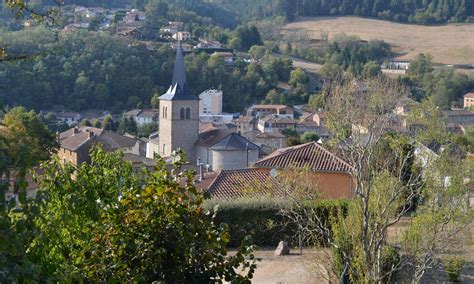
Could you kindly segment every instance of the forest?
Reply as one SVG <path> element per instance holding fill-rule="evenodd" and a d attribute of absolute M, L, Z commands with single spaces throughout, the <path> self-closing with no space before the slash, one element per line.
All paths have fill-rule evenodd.
<path fill-rule="evenodd" d="M 7 86 L 0 93 L 0 100 L 6 105 L 21 105 L 39 110 L 53 106 L 76 110 L 93 109 L 108 109 L 117 113 L 132 108 L 149 106 L 152 95 L 164 93 L 170 84 L 174 59 L 174 52 L 168 45 L 164 45 L 153 51 L 147 49 L 143 43 L 132 44 L 120 37 L 84 31 L 69 33 L 56 33 L 40 27 L 18 32 L 3 33 L 3 37 L 10 45 L 9 52 L 13 55 L 27 54 L 28 58 L 21 60 L 0 62 L 0 86 Z M 240 60 L 236 61 L 236 67 L 232 69 L 226 68 L 223 60 L 218 57 L 192 53 L 186 57 L 186 64 L 188 81 L 196 95 L 207 89 L 221 87 L 225 94 L 224 108 L 228 111 L 239 111 L 252 102 L 263 99 L 268 91 L 276 86 L 279 81 L 288 82 L 292 68 L 292 62 L 286 59 L 278 59 L 271 57 L 261 64 L 247 64 Z"/>
<path fill-rule="evenodd" d="M 88 6 L 100 6 L 108 8 L 117 8 L 132 7 L 142 9 L 150 2 L 159 2 L 196 12 L 199 16 L 209 17 L 224 27 L 233 28 L 240 22 L 277 16 L 284 16 L 288 21 L 292 21 L 299 17 L 332 16 L 338 16 L 347 15 L 376 18 L 401 22 L 407 22 L 421 24 L 439 24 L 449 22 L 474 22 L 474 1 L 468 0 L 263 0 L 257 1 L 239 0 L 131 0 L 72 0 L 67 3 Z M 42 5 L 49 6 L 54 4 L 54 0 L 42 0 Z"/>
<path fill-rule="evenodd" d="M 408 22 L 420 24 L 427 24 L 453 22 L 474 21 L 474 2 L 467 0 L 353 0 L 268 0 L 264 1 L 232 0 L 224 0 L 222 1 L 215 1 L 227 8 L 237 12 L 241 18 L 253 18 L 260 19 L 263 17 L 271 17 L 277 15 L 285 16 L 287 20 L 291 21 L 299 17 L 330 16 L 352 15 L 356 16 L 377 18 L 402 22 Z"/>

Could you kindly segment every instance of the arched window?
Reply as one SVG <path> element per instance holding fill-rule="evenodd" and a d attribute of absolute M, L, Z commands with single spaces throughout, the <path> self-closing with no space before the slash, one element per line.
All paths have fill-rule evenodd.
<path fill-rule="evenodd" d="M 166 152 L 165 154 L 166 148 L 166 144 L 163 144 L 162 147 L 162 154 L 164 154 L 165 156 Z"/>
<path fill-rule="evenodd" d="M 188 106 L 186 109 L 186 119 L 191 119 L 191 117 L 189 116 L 191 116 L 190 112 L 191 114 L 191 110 Z"/>
<path fill-rule="evenodd" d="M 180 110 L 180 119 L 183 120 L 185 119 L 185 110 L 186 109 L 182 108 Z"/>
<path fill-rule="evenodd" d="M 165 110 L 165 117 L 167 120 L 168 114 L 168 108 L 166 105 Z"/>
<path fill-rule="evenodd" d="M 165 118 L 165 106 L 163 106 L 162 109 L 162 118 Z"/>

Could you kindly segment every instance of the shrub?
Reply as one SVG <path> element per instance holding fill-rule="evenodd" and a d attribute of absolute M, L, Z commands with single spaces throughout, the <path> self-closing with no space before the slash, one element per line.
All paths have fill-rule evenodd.
<path fill-rule="evenodd" d="M 395 247 L 388 245 L 383 248 L 381 256 L 382 266 L 383 271 L 386 275 L 385 282 L 388 283 L 393 283 L 397 270 L 397 266 L 400 262 L 400 255 L 398 251 Z"/>
<path fill-rule="evenodd" d="M 286 241 L 292 246 L 297 246 L 297 229 L 296 224 L 292 224 L 282 213 L 282 209 L 291 207 L 291 202 L 287 200 L 277 199 L 251 199 L 245 198 L 241 199 L 227 201 L 217 200 L 209 200 L 204 203 L 204 207 L 209 210 L 214 211 L 218 204 L 215 220 L 216 224 L 225 223 L 229 226 L 231 237 L 229 245 L 236 248 L 246 236 L 251 235 L 254 245 L 265 247 L 272 247 L 277 245 L 279 241 Z M 305 206 L 310 206 L 315 208 L 323 221 L 328 219 L 329 212 L 337 213 L 341 207 L 345 213 L 348 203 L 347 201 L 329 200 L 321 200 L 319 201 L 306 203 Z"/>
<path fill-rule="evenodd" d="M 448 279 L 453 282 L 459 282 L 460 279 L 459 279 L 461 271 L 464 265 L 464 260 L 458 257 L 449 257 L 444 260 L 444 269 L 448 276 Z"/>

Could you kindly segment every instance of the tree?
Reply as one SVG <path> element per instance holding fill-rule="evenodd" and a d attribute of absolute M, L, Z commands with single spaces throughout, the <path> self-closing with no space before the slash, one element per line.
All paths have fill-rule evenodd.
<path fill-rule="evenodd" d="M 4 283 L 17 282 L 30 282 L 41 278 L 39 265 L 35 265 L 29 256 L 28 247 L 37 231 L 32 221 L 37 214 L 37 207 L 27 197 L 26 188 L 28 184 L 26 177 L 33 166 L 37 166 L 57 150 L 58 146 L 55 135 L 48 130 L 47 126 L 41 122 L 41 118 L 32 111 L 28 112 L 23 107 L 17 107 L 12 109 L 6 114 L 1 111 L 4 116 L 0 124 L 0 232 L 0 282 Z M 16 199 L 6 200 L 7 193 L 16 195 Z"/>
<path fill-rule="evenodd" d="M 15 155 L 12 156 L 17 160 L 14 164 L 27 162 L 31 166 L 47 159 L 58 150 L 59 146 L 57 139 L 54 133 L 52 133 L 42 121 L 41 117 L 33 111 L 26 111 L 26 109 L 22 107 L 15 107 L 5 114 L 1 123 L 2 126 L 5 127 L 5 135 L 7 139 L 21 141 L 20 143 L 11 144 L 14 148 L 9 151 L 14 151 Z"/>
<path fill-rule="evenodd" d="M 364 65 L 362 73 L 365 78 L 370 78 L 375 77 L 381 74 L 381 69 L 380 64 L 376 61 L 371 61 L 369 62 L 368 62 Z"/>
<path fill-rule="evenodd" d="M 104 119 L 101 125 L 102 128 L 106 130 L 113 131 L 115 130 L 114 123 L 112 116 L 108 115 L 107 115 Z"/>
<path fill-rule="evenodd" d="M 422 135 L 422 132 L 431 131 L 432 127 L 428 125 L 413 140 L 405 136 L 391 133 L 390 124 L 395 115 L 393 110 L 399 97 L 407 93 L 406 89 L 395 80 L 382 77 L 377 77 L 369 81 L 350 79 L 333 83 L 328 87 L 331 91 L 326 106 L 326 126 L 334 136 L 330 144 L 335 152 L 345 159 L 352 167 L 351 174 L 353 178 L 354 197 L 347 212 L 340 212 L 339 216 L 347 216 L 343 218 L 333 218 L 329 224 L 323 222 L 317 215 L 312 214 L 302 219 L 293 213 L 286 214 L 304 225 L 303 232 L 314 238 L 323 239 L 331 247 L 333 263 L 331 269 L 340 282 L 387 283 L 397 271 L 403 268 L 414 272 L 408 274 L 408 280 L 415 282 L 419 281 L 424 272 L 436 262 L 436 255 L 451 242 L 465 226 L 472 222 L 472 215 L 466 207 L 467 188 L 461 181 L 468 173 L 465 169 L 469 168 L 465 161 L 447 154 L 433 161 L 434 170 L 423 168 L 416 158 L 414 149 L 418 144 L 418 137 L 439 136 L 434 133 Z M 399 257 L 397 252 L 387 240 L 388 228 L 396 224 L 408 212 L 412 212 L 417 209 L 404 239 L 400 244 L 404 257 Z M 311 199 L 305 198 L 294 198 L 295 208 L 300 208 Z M 365 130 L 358 131 L 357 125 L 363 125 Z M 440 138 L 441 143 L 446 146 L 447 140 Z M 444 129 L 442 125 L 438 125 L 436 129 Z M 433 125 L 437 120 L 430 120 Z M 419 233 L 421 226 L 425 229 Z M 348 129 L 352 129 L 348 137 Z"/>
<path fill-rule="evenodd" d="M 114 281 L 125 282 L 200 282 L 225 281 L 248 282 L 252 276 L 255 266 L 253 262 L 252 247 L 244 243 L 234 256 L 227 256 L 226 244 L 230 241 L 227 226 L 214 224 L 203 208 L 204 194 L 195 188 L 192 181 L 194 172 L 181 172 L 181 164 L 177 162 L 173 171 L 167 171 L 164 160 L 159 160 L 156 171 L 146 173 L 142 176 L 135 173 L 131 165 L 123 161 L 121 153 L 108 153 L 97 147 L 90 152 L 92 161 L 90 165 L 84 164 L 77 168 L 69 164 L 61 165 L 57 159 L 50 162 L 44 168 L 45 173 L 39 179 L 40 186 L 48 197 L 41 207 L 41 214 L 34 220 L 42 233 L 35 238 L 31 248 L 34 255 L 48 265 L 48 272 L 62 279 L 82 279 L 94 282 Z M 181 184 L 178 175 L 187 178 L 187 182 Z M 177 161 L 184 161 L 185 157 L 179 152 Z"/>
<path fill-rule="evenodd" d="M 410 62 L 410 65 L 407 74 L 416 80 L 421 80 L 425 74 L 431 73 L 433 70 L 432 59 L 431 55 L 419 54 Z"/>
<path fill-rule="evenodd" d="M 249 50 L 249 55 L 254 59 L 258 61 L 262 59 L 263 59 L 264 56 L 267 50 L 267 48 L 263 46 L 255 45 L 253 45 Z"/>
<path fill-rule="evenodd" d="M 304 143 L 315 142 L 319 140 L 320 138 L 320 137 L 317 133 L 313 132 L 305 132 L 305 133 L 301 135 L 301 141 Z"/>
<path fill-rule="evenodd" d="M 161 95 L 157 94 L 154 94 L 152 97 L 150 102 L 153 109 L 158 110 L 159 108 L 159 96 Z"/>

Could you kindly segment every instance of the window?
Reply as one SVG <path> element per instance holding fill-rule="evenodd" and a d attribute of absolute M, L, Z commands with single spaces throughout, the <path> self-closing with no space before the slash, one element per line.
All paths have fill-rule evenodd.
<path fill-rule="evenodd" d="M 186 119 L 191 119 L 190 114 L 191 110 L 188 106 L 186 109 Z"/>
<path fill-rule="evenodd" d="M 182 108 L 180 110 L 180 120 L 184 120 L 185 118 L 185 110 L 186 109 Z"/>
<path fill-rule="evenodd" d="M 162 149 L 162 154 L 165 154 L 166 150 L 166 144 L 163 144 Z"/>

